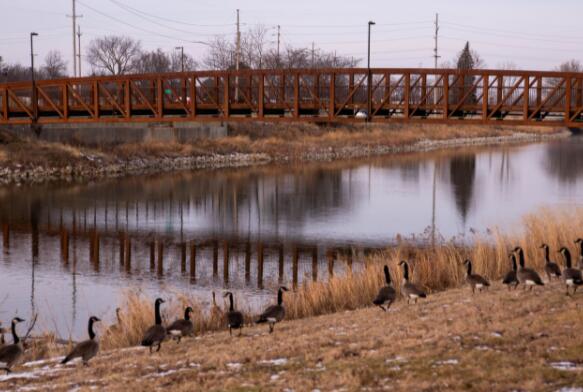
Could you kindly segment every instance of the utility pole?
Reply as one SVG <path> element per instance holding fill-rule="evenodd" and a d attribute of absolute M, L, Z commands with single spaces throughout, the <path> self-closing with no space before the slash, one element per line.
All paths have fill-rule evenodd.
<path fill-rule="evenodd" d="M 280 50 L 281 32 L 281 26 L 279 25 L 277 25 L 277 63 L 279 67 L 280 61 Z"/>
<path fill-rule="evenodd" d="M 175 48 L 176 50 L 180 50 L 181 52 L 181 72 L 185 72 L 185 63 L 184 50 L 184 46 L 180 46 Z"/>
<path fill-rule="evenodd" d="M 235 99 L 238 103 L 239 97 L 239 79 L 238 72 L 240 68 L 240 59 L 241 43 L 240 20 L 240 11 L 241 10 L 237 9 L 237 20 L 236 25 L 237 29 L 236 38 L 236 69 L 237 73 L 236 80 L 236 84 Z"/>
<path fill-rule="evenodd" d="M 32 115 L 32 121 L 31 123 L 33 131 L 37 132 L 36 131 L 36 124 L 38 116 L 38 107 L 36 85 L 35 81 L 34 60 L 34 55 L 33 38 L 39 35 L 35 32 L 30 32 L 30 45 L 31 67 L 31 85 L 32 91 L 31 91 Z"/>
<path fill-rule="evenodd" d="M 438 55 L 438 40 L 439 24 L 438 13 L 436 13 L 435 18 L 435 25 L 434 46 L 434 68 L 436 68 L 437 70 L 438 64 L 438 60 L 441 56 Z"/>
<path fill-rule="evenodd" d="M 371 27 L 376 23 L 373 21 L 368 21 L 368 40 L 367 63 L 367 122 L 371 121 L 372 103 L 372 75 L 370 66 L 371 40 Z"/>
<path fill-rule="evenodd" d="M 78 61 L 78 76 L 80 77 L 82 76 L 82 72 L 81 49 L 81 33 L 80 26 L 77 26 L 77 37 L 78 51 L 77 55 Z"/>
<path fill-rule="evenodd" d="M 438 13 L 436 13 L 435 18 L 435 25 L 434 46 L 434 68 L 437 69 L 438 67 L 438 59 L 442 56 L 439 56 L 438 51 L 438 40 L 439 24 Z M 434 88 L 434 104 L 437 105 L 439 98 L 437 88 Z M 434 76 L 435 80 L 436 84 L 438 79 L 437 75 Z"/>
<path fill-rule="evenodd" d="M 68 16 L 72 18 L 72 23 L 73 45 L 73 76 L 76 77 L 77 75 L 77 48 L 78 50 L 77 43 L 77 19 L 78 17 L 82 17 L 82 15 L 77 15 L 76 12 L 76 0 L 72 0 L 72 15 Z"/>

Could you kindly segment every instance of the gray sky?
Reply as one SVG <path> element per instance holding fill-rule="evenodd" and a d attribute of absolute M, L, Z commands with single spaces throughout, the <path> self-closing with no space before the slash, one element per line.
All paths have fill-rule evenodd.
<path fill-rule="evenodd" d="M 365 64 L 367 25 L 369 19 L 376 21 L 372 36 L 372 67 L 432 67 L 434 23 L 435 12 L 440 14 L 440 54 L 443 60 L 450 60 L 462 47 L 466 39 L 483 58 L 490 69 L 511 61 L 522 69 L 551 69 L 563 61 L 573 58 L 583 60 L 583 0 L 408 0 L 363 0 L 359 1 L 329 0 L 250 0 L 246 1 L 216 0 L 78 0 L 78 14 L 84 15 L 79 21 L 83 33 L 82 44 L 104 34 L 124 34 L 140 40 L 145 49 L 161 48 L 169 51 L 181 45 L 197 59 L 204 55 L 205 47 L 191 41 L 207 41 L 217 34 L 235 38 L 236 8 L 240 8 L 243 31 L 259 23 L 272 28 L 272 45 L 276 40 L 276 25 L 281 25 L 282 44 L 309 47 L 313 41 L 317 47 L 362 59 Z M 29 63 L 29 33 L 36 30 L 40 35 L 35 42 L 35 51 L 41 64 L 48 50 L 55 49 L 63 53 L 71 70 L 72 58 L 71 20 L 65 16 L 71 13 L 71 0 L 0 0 L 0 56 L 10 63 Z M 122 8 L 119 4 L 131 7 L 143 13 Z M 84 71 L 89 69 L 84 62 Z"/>

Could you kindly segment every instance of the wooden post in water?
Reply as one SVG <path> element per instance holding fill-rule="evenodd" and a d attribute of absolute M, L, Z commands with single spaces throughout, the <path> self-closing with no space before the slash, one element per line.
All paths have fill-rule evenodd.
<path fill-rule="evenodd" d="M 260 242 L 258 243 L 257 252 L 257 260 L 258 264 L 257 269 L 258 267 L 257 278 L 257 284 L 258 288 L 262 289 L 263 287 L 263 280 L 264 258 L 264 248 L 263 244 Z"/>
<path fill-rule="evenodd" d="M 164 272 L 163 265 L 164 245 L 163 241 L 159 241 L 158 244 L 158 259 L 157 270 L 157 274 L 159 277 L 163 276 Z"/>
<path fill-rule="evenodd" d="M 194 241 L 192 241 L 190 247 L 190 274 L 191 280 L 195 281 L 196 279 L 196 245 Z"/>
<path fill-rule="evenodd" d="M 186 273 L 186 242 L 185 244 L 184 242 L 180 244 L 181 252 L 181 273 L 184 274 Z"/>
<path fill-rule="evenodd" d="M 68 233 L 66 229 L 62 229 L 61 232 L 61 253 L 62 259 L 65 264 L 68 264 L 69 254 L 69 246 Z"/>
<path fill-rule="evenodd" d="M 219 241 L 215 240 L 213 242 L 213 275 L 215 278 L 218 274 L 218 242 Z"/>
<path fill-rule="evenodd" d="M 99 253 L 100 243 L 99 234 L 95 230 L 93 233 L 93 260 L 94 270 L 99 273 L 100 267 L 100 257 Z"/>
<path fill-rule="evenodd" d="M 315 283 L 316 282 L 318 277 L 318 249 L 316 245 L 312 250 L 312 279 Z"/>
<path fill-rule="evenodd" d="M 5 224 L 2 225 L 3 239 L 3 248 L 5 253 L 7 253 L 9 249 L 10 245 L 10 230 L 9 225 L 5 223 Z"/>
<path fill-rule="evenodd" d="M 227 241 L 225 240 L 223 243 L 223 264 L 224 282 L 228 284 L 229 278 L 229 246 Z"/>
<path fill-rule="evenodd" d="M 279 265 L 278 272 L 278 278 L 280 285 L 283 281 L 284 277 L 284 259 L 285 261 L 284 254 L 284 244 L 281 244 L 279 248 L 279 254 L 278 267 Z"/>
<path fill-rule="evenodd" d="M 153 239 L 150 243 L 150 270 L 152 273 L 155 269 L 156 261 L 155 263 L 156 251 L 156 241 L 154 240 Z"/>
<path fill-rule="evenodd" d="M 330 279 L 334 276 L 334 267 L 335 253 L 333 249 L 328 249 L 326 253 L 328 269 L 328 273 Z"/>
<path fill-rule="evenodd" d="M 251 245 L 248 241 L 246 244 L 245 253 L 245 278 L 248 283 L 250 279 L 250 273 L 251 253 Z"/>
<path fill-rule="evenodd" d="M 124 264 L 126 273 L 127 272 L 131 272 L 131 262 L 132 250 L 131 239 L 130 237 L 126 235 L 125 240 L 125 257 Z"/>
<path fill-rule="evenodd" d="M 299 251 L 298 247 L 294 245 L 293 249 L 292 258 L 292 271 L 293 289 L 297 288 L 298 282 L 298 273 L 299 255 Z"/>
<path fill-rule="evenodd" d="M 119 259 L 120 265 L 124 265 L 125 263 L 125 256 L 126 238 L 125 234 L 120 232 L 118 238 L 119 236 Z"/>

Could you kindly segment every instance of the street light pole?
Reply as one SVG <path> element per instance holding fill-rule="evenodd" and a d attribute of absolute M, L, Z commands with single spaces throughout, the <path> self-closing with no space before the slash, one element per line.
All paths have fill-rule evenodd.
<path fill-rule="evenodd" d="M 35 32 L 30 32 L 30 44 L 31 66 L 31 85 L 32 89 L 31 93 L 32 113 L 32 127 L 35 132 L 36 130 L 36 123 L 38 116 L 38 107 L 36 87 L 35 79 L 34 64 L 34 55 L 33 38 L 39 34 Z"/>
<path fill-rule="evenodd" d="M 367 90 L 368 94 L 367 101 L 367 122 L 371 120 L 372 102 L 372 91 L 371 87 L 372 83 L 372 76 L 370 66 L 370 60 L 371 38 L 371 27 L 376 23 L 373 21 L 368 21 L 368 40 L 367 63 L 367 71 L 368 75 L 367 80 Z"/>

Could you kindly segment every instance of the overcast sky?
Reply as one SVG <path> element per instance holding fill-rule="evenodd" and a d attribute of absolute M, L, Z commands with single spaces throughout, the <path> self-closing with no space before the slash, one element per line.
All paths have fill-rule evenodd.
<path fill-rule="evenodd" d="M 161 48 L 169 52 L 179 45 L 196 58 L 204 56 L 205 46 L 192 41 L 207 41 L 218 35 L 235 38 L 236 9 L 240 8 L 242 30 L 260 24 L 272 28 L 272 45 L 276 40 L 276 25 L 281 25 L 281 44 L 310 47 L 313 41 L 317 47 L 365 60 L 366 56 L 367 22 L 371 19 L 377 23 L 372 34 L 372 67 L 429 67 L 433 65 L 433 41 L 435 13 L 439 13 L 440 22 L 439 43 L 442 60 L 450 60 L 462 47 L 466 39 L 483 58 L 490 69 L 511 61 L 522 69 L 551 69 L 563 61 L 573 58 L 583 60 L 583 0 L 408 0 L 364 0 L 358 1 L 324 0 L 250 0 L 246 1 L 216 0 L 77 0 L 77 13 L 84 15 L 79 21 L 83 34 L 82 43 L 106 34 L 124 34 L 140 40 L 145 49 Z M 41 64 L 48 50 L 55 49 L 61 51 L 72 68 L 72 21 L 65 16 L 71 13 L 71 0 L 0 0 L 0 56 L 10 63 L 29 63 L 29 33 L 34 30 L 40 34 L 35 41 L 35 51 Z"/>

